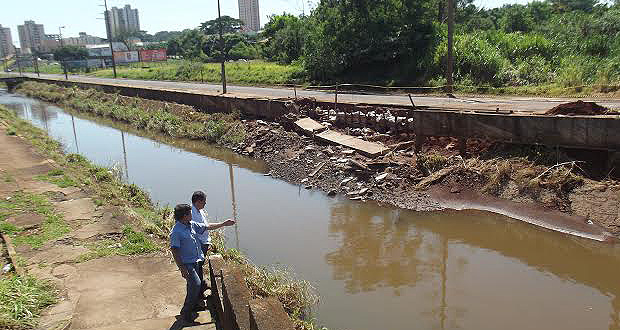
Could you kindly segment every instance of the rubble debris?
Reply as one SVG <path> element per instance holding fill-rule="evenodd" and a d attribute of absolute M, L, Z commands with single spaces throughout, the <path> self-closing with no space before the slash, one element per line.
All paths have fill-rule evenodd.
<path fill-rule="evenodd" d="M 551 109 L 544 114 L 549 115 L 564 115 L 568 116 L 585 115 L 604 115 L 608 113 L 609 109 L 599 105 L 594 102 L 585 102 L 581 100 L 577 100 L 579 101 L 561 104 Z"/>

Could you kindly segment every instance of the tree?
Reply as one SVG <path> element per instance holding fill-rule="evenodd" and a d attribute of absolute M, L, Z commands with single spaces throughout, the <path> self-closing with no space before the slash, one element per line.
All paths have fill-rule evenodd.
<path fill-rule="evenodd" d="M 238 33 L 240 31 L 244 24 L 240 19 L 233 18 L 229 16 L 222 16 L 216 19 L 207 21 L 201 24 L 199 28 L 204 34 L 209 35 L 214 35 L 220 33 L 220 22 L 222 25 L 222 29 L 224 34 L 234 33 Z"/>
<path fill-rule="evenodd" d="M 382 1 L 370 0 L 332 0 L 330 1 L 321 1 L 308 22 L 309 33 L 304 53 L 304 64 L 312 78 L 320 80 L 334 79 L 342 75 L 352 75 L 362 73 L 367 77 L 389 76 L 392 72 L 405 77 L 420 78 L 432 59 L 432 54 L 437 42 L 436 17 L 435 0 L 386 0 Z"/>
<path fill-rule="evenodd" d="M 227 60 L 229 59 L 229 55 L 232 49 L 239 44 L 244 42 L 244 37 L 239 34 L 224 34 L 221 41 L 220 37 L 216 35 L 210 35 L 205 38 L 204 47 L 204 53 L 208 56 L 218 61 Z"/>
<path fill-rule="evenodd" d="M 179 54 L 185 58 L 192 59 L 201 57 L 204 54 L 203 51 L 205 43 L 205 35 L 197 29 L 190 30 L 185 30 L 182 35 L 178 38 L 179 50 Z"/>
<path fill-rule="evenodd" d="M 167 54 L 171 56 L 176 56 L 181 54 L 181 50 L 180 43 L 178 38 L 175 38 L 168 41 L 167 46 Z"/>
<path fill-rule="evenodd" d="M 558 12 L 564 12 L 576 10 L 580 10 L 586 12 L 591 12 L 598 3 L 598 0 L 549 0 L 553 5 Z"/>
<path fill-rule="evenodd" d="M 153 35 L 153 41 L 160 42 L 166 42 L 178 37 L 182 35 L 183 32 L 179 31 L 159 31 Z"/>
<path fill-rule="evenodd" d="M 501 28 L 505 31 L 509 33 L 514 32 L 528 32 L 533 28 L 534 22 L 526 6 L 520 5 L 504 5 L 504 14 L 500 20 L 499 24 Z"/>
<path fill-rule="evenodd" d="M 55 61 L 61 61 L 82 60 L 88 58 L 88 50 L 82 47 L 73 45 L 68 45 L 58 48 L 53 52 Z"/>
<path fill-rule="evenodd" d="M 270 20 L 265 26 L 262 37 L 264 38 L 265 42 L 263 49 L 264 56 L 268 59 L 288 64 L 296 60 L 302 55 L 307 35 L 306 25 L 303 19 L 289 14 L 284 13 L 283 15 L 274 15 L 270 16 Z"/>

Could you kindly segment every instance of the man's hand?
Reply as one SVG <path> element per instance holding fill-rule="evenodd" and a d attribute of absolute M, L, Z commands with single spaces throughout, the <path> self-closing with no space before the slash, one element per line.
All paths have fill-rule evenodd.
<path fill-rule="evenodd" d="M 189 274 L 187 268 L 185 266 L 181 266 L 180 268 L 179 266 L 179 269 L 183 278 L 188 278 Z"/>
<path fill-rule="evenodd" d="M 229 219 L 223 222 L 223 226 L 231 226 L 235 224 L 236 222 L 235 220 Z"/>

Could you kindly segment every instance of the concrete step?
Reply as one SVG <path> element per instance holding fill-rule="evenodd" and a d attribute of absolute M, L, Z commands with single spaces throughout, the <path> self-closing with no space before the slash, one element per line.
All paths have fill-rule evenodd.
<path fill-rule="evenodd" d="M 112 325 L 105 326 L 103 327 L 91 328 L 88 330 L 125 330 L 129 329 L 136 330 L 169 329 L 171 330 L 180 329 L 205 330 L 216 330 L 216 325 L 212 320 L 209 311 L 205 311 L 198 314 L 200 315 L 195 321 L 201 324 L 195 326 L 183 327 L 181 323 L 175 317 L 157 318 L 133 321 L 124 322 Z"/>

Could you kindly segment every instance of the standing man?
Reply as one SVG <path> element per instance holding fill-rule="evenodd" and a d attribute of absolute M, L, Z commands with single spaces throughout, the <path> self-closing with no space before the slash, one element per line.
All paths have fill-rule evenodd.
<path fill-rule="evenodd" d="M 204 208 L 206 204 L 206 194 L 202 191 L 195 191 L 192 195 L 191 202 L 192 200 L 192 206 L 191 210 L 193 222 L 205 224 L 207 229 L 203 233 L 198 235 L 203 253 L 206 257 L 211 245 L 211 242 L 209 234 L 209 230 L 213 230 L 234 224 L 234 220 L 228 220 L 221 223 L 214 223 L 210 224 L 207 219 L 207 216 Z M 203 281 L 203 266 L 205 261 L 203 261 L 199 268 L 199 276 L 203 284 L 200 297 L 201 301 L 205 299 L 204 292 L 208 287 L 208 284 Z M 228 224 L 228 221 L 232 221 L 232 224 Z"/>
<path fill-rule="evenodd" d="M 192 221 L 191 207 L 186 204 L 178 204 L 174 210 L 174 215 L 176 222 L 170 234 L 170 247 L 175 261 L 183 277 L 187 282 L 187 290 L 185 300 L 180 313 L 180 319 L 184 324 L 189 325 L 193 324 L 199 309 L 199 301 L 202 290 L 202 268 L 205 258 L 198 235 L 207 232 L 207 225 L 204 223 L 197 223 Z M 229 226 L 234 224 L 235 220 L 227 220 L 217 225 L 224 226 Z"/>

